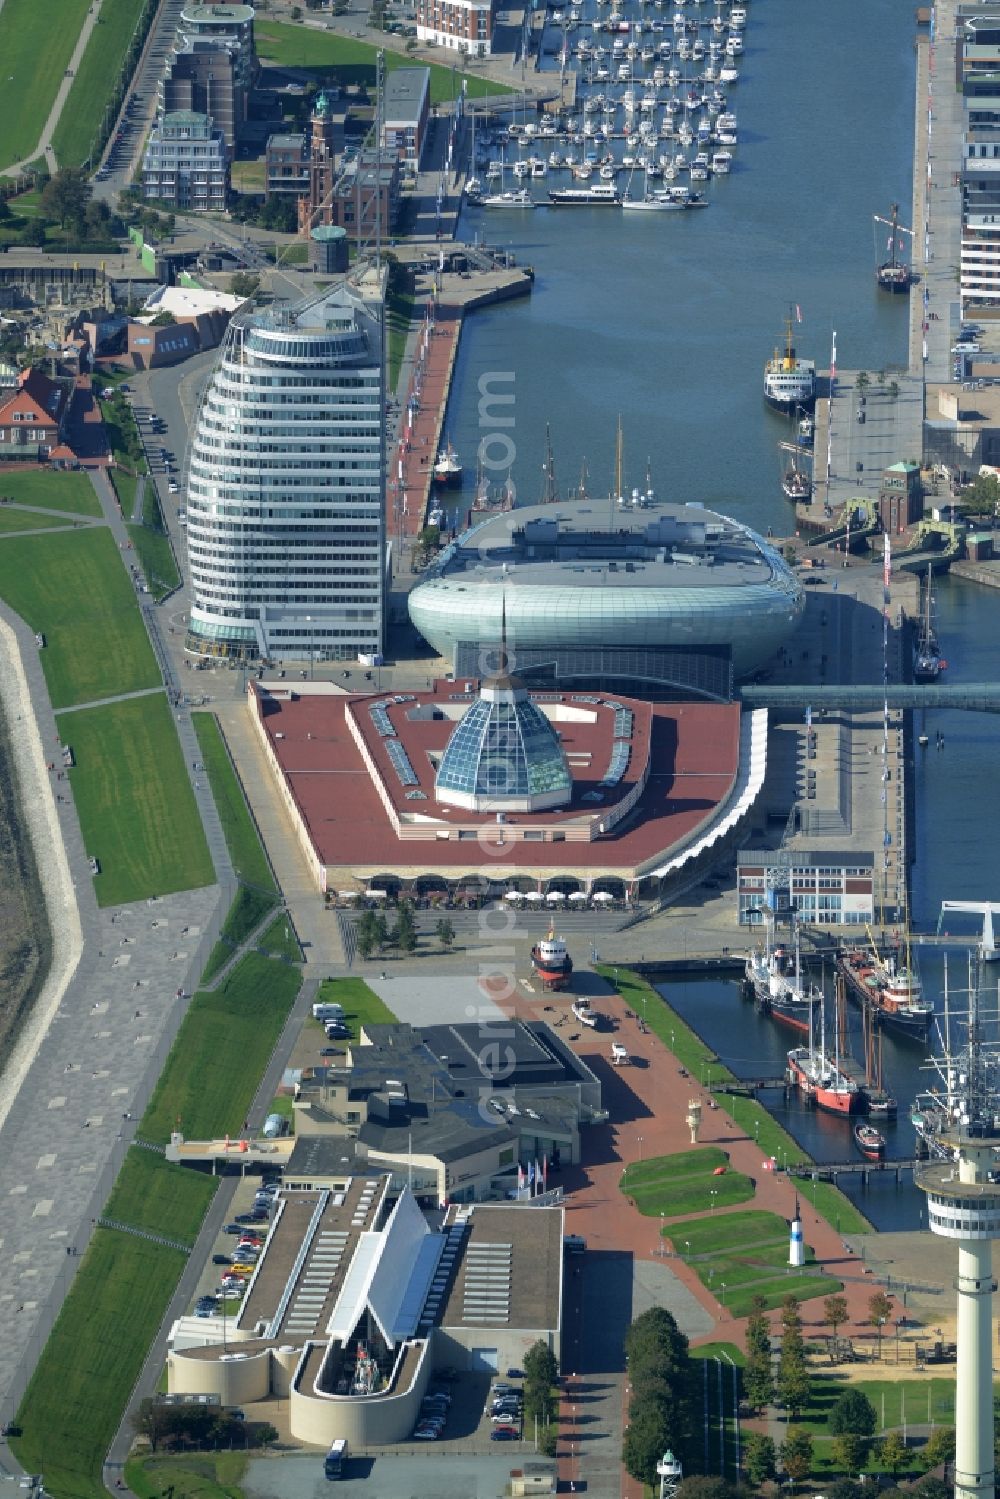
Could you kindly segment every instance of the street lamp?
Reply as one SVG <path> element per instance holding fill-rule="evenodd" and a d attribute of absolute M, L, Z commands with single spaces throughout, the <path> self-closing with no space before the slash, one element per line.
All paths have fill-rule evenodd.
<path fill-rule="evenodd" d="M 721 1304 L 724 1309 L 725 1305 L 726 1282 L 720 1282 L 721 1290 Z"/>
<path fill-rule="evenodd" d="M 637 1138 L 639 1147 L 639 1157 L 640 1163 L 643 1159 L 643 1138 L 640 1134 Z"/>
<path fill-rule="evenodd" d="M 715 1201 L 718 1194 L 717 1189 L 710 1189 L 710 1196 L 711 1202 L 710 1209 L 710 1213 L 714 1214 Z"/>

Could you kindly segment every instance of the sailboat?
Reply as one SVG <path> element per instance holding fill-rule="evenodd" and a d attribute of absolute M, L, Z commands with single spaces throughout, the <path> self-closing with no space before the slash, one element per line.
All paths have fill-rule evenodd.
<path fill-rule="evenodd" d="M 470 164 L 471 172 L 465 183 L 465 192 L 467 199 L 470 203 L 477 203 L 481 200 L 483 190 L 481 181 L 476 174 L 476 141 L 475 137 L 476 125 L 476 117 L 475 110 L 471 109 L 471 135 Z"/>
<path fill-rule="evenodd" d="M 797 1087 L 805 1099 L 827 1112 L 846 1115 L 862 1112 L 865 1106 L 865 1096 L 857 1083 L 842 1070 L 837 1057 L 830 1058 L 826 1052 L 825 1023 L 825 1006 L 820 1002 L 820 1043 L 818 1049 L 815 1044 L 812 1008 L 810 1013 L 809 1046 L 791 1049 L 787 1055 L 788 1080 Z"/>
<path fill-rule="evenodd" d="M 876 267 L 876 276 L 878 287 L 895 295 L 908 291 L 912 278 L 911 267 L 904 261 L 898 258 L 897 252 L 903 246 L 899 235 L 906 234 L 913 238 L 913 230 L 900 225 L 898 221 L 899 204 L 893 203 L 890 209 L 891 218 L 887 219 L 879 215 L 874 215 L 874 224 L 887 226 L 890 231 L 888 243 L 889 258 L 878 263 Z"/>
<path fill-rule="evenodd" d="M 811 497 L 813 485 L 811 475 L 804 464 L 813 455 L 804 451 L 801 445 L 782 441 L 777 445 L 786 455 L 781 482 L 782 491 L 789 500 L 799 503 L 808 503 Z"/>
<path fill-rule="evenodd" d="M 925 585 L 923 592 L 920 626 L 913 654 L 913 680 L 919 683 L 935 682 L 947 664 L 941 657 L 932 617 L 932 567 L 928 565 Z"/>

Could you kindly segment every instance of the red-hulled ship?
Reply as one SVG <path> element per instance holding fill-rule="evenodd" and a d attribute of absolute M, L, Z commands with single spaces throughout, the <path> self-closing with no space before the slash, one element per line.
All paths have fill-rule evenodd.
<path fill-rule="evenodd" d="M 554 929 L 550 928 L 547 936 L 539 941 L 530 951 L 535 975 L 546 990 L 558 991 L 566 988 L 570 981 L 573 970 L 573 964 L 568 952 L 565 940 L 555 935 Z"/>
<path fill-rule="evenodd" d="M 789 1080 L 795 1085 L 806 1099 L 827 1112 L 844 1115 L 864 1112 L 867 1106 L 864 1092 L 858 1085 L 839 1065 L 839 1060 L 827 1055 L 825 1044 L 825 1009 L 821 1000 L 819 1004 L 821 1031 L 819 1048 L 814 1045 L 814 1030 L 810 1024 L 809 1046 L 791 1049 L 787 1055 L 787 1072 Z"/>
<path fill-rule="evenodd" d="M 873 945 L 870 952 L 860 949 L 841 949 L 836 960 L 837 969 L 846 979 L 848 993 L 858 1002 L 871 1009 L 875 1022 L 919 1041 L 925 1041 L 934 1013 L 933 1005 L 923 997 L 921 981 L 915 969 L 907 964 L 898 964 L 892 956 L 882 958 Z"/>

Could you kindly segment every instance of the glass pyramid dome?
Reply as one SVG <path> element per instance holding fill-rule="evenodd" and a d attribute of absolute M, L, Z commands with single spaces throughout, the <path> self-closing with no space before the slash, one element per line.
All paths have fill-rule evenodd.
<path fill-rule="evenodd" d="M 565 805 L 572 799 L 572 779 L 556 730 L 539 708 L 530 701 L 526 687 L 503 673 L 483 683 L 480 692 L 452 733 L 440 762 L 435 783 L 435 800 L 479 812 L 508 811 L 539 811 Z"/>

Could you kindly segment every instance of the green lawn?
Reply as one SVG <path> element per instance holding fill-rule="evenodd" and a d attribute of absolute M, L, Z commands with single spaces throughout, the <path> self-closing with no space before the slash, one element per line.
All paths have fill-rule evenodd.
<path fill-rule="evenodd" d="M 664 1234 L 676 1253 L 691 1264 L 704 1285 L 735 1318 L 749 1314 L 754 1296 L 762 1296 L 768 1308 L 778 1307 L 791 1293 L 803 1301 L 816 1297 L 830 1295 L 843 1288 L 840 1282 L 818 1271 L 812 1250 L 807 1245 L 805 1269 L 793 1272 L 787 1265 L 788 1225 L 778 1215 L 755 1209 L 739 1213 L 718 1213 L 669 1225 Z"/>
<path fill-rule="evenodd" d="M 3 69 L 3 106 L 0 112 L 0 169 L 33 156 L 89 8 L 90 0 L 6 0 L 0 15 L 0 57 Z"/>
<path fill-rule="evenodd" d="M 600 964 L 598 970 L 609 983 L 616 988 L 629 1008 L 645 1018 L 650 1027 L 693 1076 L 706 1085 L 733 1080 L 734 1076 L 715 1054 L 647 982 L 627 968 Z M 716 1097 L 719 1107 L 729 1113 L 744 1132 L 758 1143 L 763 1154 L 784 1165 L 810 1162 L 810 1157 L 756 1099 L 717 1092 Z M 803 1192 L 819 1214 L 840 1232 L 869 1232 L 872 1226 L 843 1193 L 833 1184 L 810 1182 Z"/>
<path fill-rule="evenodd" d="M 114 489 L 117 495 L 123 518 L 126 522 L 130 521 L 134 512 L 137 483 L 136 477 L 121 468 L 110 470 L 109 475 Z"/>
<path fill-rule="evenodd" d="M 242 1499 L 241 1485 L 247 1462 L 246 1455 L 237 1451 L 183 1455 L 159 1454 L 130 1459 L 126 1464 L 125 1475 L 128 1488 L 140 1499 L 162 1499 L 162 1495 L 169 1494 L 175 1499 Z"/>
<path fill-rule="evenodd" d="M 258 56 L 281 66 L 333 72 L 340 84 L 366 84 L 374 87 L 377 48 L 369 43 L 327 32 L 259 18 L 254 27 Z M 468 85 L 468 97 L 473 98 L 515 92 L 505 86 L 472 74 L 464 74 L 439 64 L 430 64 L 430 101 L 432 106 L 453 99 L 465 79 Z M 406 52 L 396 52 L 386 46 L 384 50 L 386 71 L 425 65 Z"/>
<path fill-rule="evenodd" d="M 223 967 L 237 949 L 275 906 L 277 898 L 241 885 L 225 919 L 219 940 L 212 949 L 202 977 L 202 982 L 207 985 Z"/>
<path fill-rule="evenodd" d="M 243 790 L 230 758 L 220 726 L 215 716 L 209 713 L 196 713 L 192 720 L 233 865 L 239 880 L 277 894 L 277 887 L 255 824 L 250 813 Z"/>
<path fill-rule="evenodd" d="M 110 532 L 101 527 L 81 531 L 12 539 L 0 551 L 0 596 L 36 631 L 45 633 L 47 644 L 41 659 L 49 691 L 55 709 L 159 685 L 161 678 L 137 608 L 134 591 Z"/>
<path fill-rule="evenodd" d="M 127 528 L 135 553 L 152 596 L 158 600 L 178 587 L 180 582 L 180 575 L 170 541 L 166 534 L 138 524 L 129 524 Z"/>
<path fill-rule="evenodd" d="M 928 1424 L 928 1411 L 934 1424 L 952 1426 L 955 1420 L 955 1383 L 953 1378 L 934 1377 L 919 1381 L 853 1381 L 849 1384 L 835 1375 L 817 1374 L 812 1382 L 810 1403 L 797 1423 L 820 1437 L 827 1435 L 830 1410 L 846 1388 L 858 1389 L 868 1396 L 878 1413 L 880 1431 L 882 1427 L 883 1399 L 885 1414 L 885 1429 L 890 1430 L 902 1425 L 904 1398 L 906 1421 L 911 1424 Z"/>
<path fill-rule="evenodd" d="M 215 992 L 198 991 L 191 1003 L 139 1130 L 143 1138 L 155 1142 L 166 1142 L 178 1119 L 184 1135 L 196 1139 L 239 1133 L 261 1076 L 301 985 L 299 970 L 252 952 L 244 957 Z"/>
<path fill-rule="evenodd" d="M 213 884 L 214 870 L 166 697 L 156 694 L 76 712 L 59 720 L 64 741 L 72 745 L 76 767 L 69 773 L 87 853 L 99 859 L 100 872 L 94 881 L 99 905 L 108 906 Z"/>
<path fill-rule="evenodd" d="M 0 532 L 9 534 L 30 531 L 43 531 L 68 526 L 74 523 L 61 517 L 29 512 L 3 507 L 0 511 Z"/>
<path fill-rule="evenodd" d="M 387 300 L 388 326 L 387 387 L 390 394 L 395 393 L 399 380 L 402 362 L 413 313 L 414 293 L 409 289 L 396 287 L 391 290 Z"/>
<path fill-rule="evenodd" d="M 233 161 L 231 168 L 231 182 L 234 190 L 243 193 L 263 193 L 265 188 L 265 179 L 266 165 L 262 157 L 254 160 Z"/>
<path fill-rule="evenodd" d="M 742 1369 L 746 1363 L 746 1353 L 736 1345 L 725 1342 L 714 1341 L 689 1348 L 689 1356 L 693 1359 L 727 1358 Z"/>
<path fill-rule="evenodd" d="M 102 417 L 110 448 L 116 464 L 120 465 L 130 472 L 146 474 L 148 470 L 141 441 L 132 410 L 125 397 L 118 395 L 113 399 L 100 400 Z"/>
<path fill-rule="evenodd" d="M 723 1151 L 712 1148 L 701 1151 L 689 1151 L 635 1163 L 626 1169 L 620 1181 L 620 1189 L 633 1201 L 640 1212 L 648 1216 L 662 1215 L 672 1217 L 687 1213 L 730 1205 L 752 1199 L 754 1192 L 753 1182 L 743 1174 L 726 1170 L 724 1175 L 714 1176 L 715 1169 L 728 1166 L 728 1158 Z"/>
<path fill-rule="evenodd" d="M 274 921 L 261 936 L 258 943 L 260 949 L 272 955 L 282 957 L 295 964 L 303 960 L 302 950 L 297 939 L 291 918 L 286 912 L 277 916 Z"/>
<path fill-rule="evenodd" d="M 0 470 L 0 492 L 11 497 L 15 503 L 96 517 L 102 514 L 99 499 L 88 476 L 80 471 L 60 472 L 45 468 L 6 471 Z M 4 12 L 0 12 L 1 25 Z"/>
<path fill-rule="evenodd" d="M 175 1240 L 193 1245 L 218 1184 L 218 1179 L 167 1161 L 162 1156 L 140 1147 L 131 1147 L 128 1152 L 103 1213 L 104 1218 L 155 1232 Z"/>
<path fill-rule="evenodd" d="M 10 1443 L 18 1460 L 29 1473 L 44 1473 L 46 1491 L 60 1499 L 107 1499 L 101 1480 L 102 1464 L 144 1360 L 186 1261 L 185 1254 L 118 1231 L 97 1229 L 15 1418 L 24 1435 Z"/>
<path fill-rule="evenodd" d="M 80 166 L 86 160 L 101 123 L 110 94 L 115 85 L 130 42 L 143 8 L 143 0 L 102 0 L 100 23 L 95 26 L 79 64 L 70 92 L 53 136 L 53 146 L 60 166 Z"/>
<path fill-rule="evenodd" d="M 320 985 L 317 994 L 317 1002 L 340 1003 L 343 1007 L 346 1021 L 352 1041 L 358 1039 L 361 1026 L 367 1023 L 394 1023 L 398 1018 L 363 980 L 356 978 L 325 979 Z"/>

